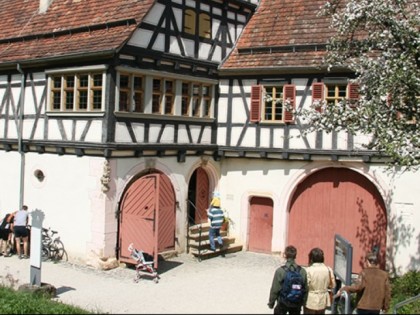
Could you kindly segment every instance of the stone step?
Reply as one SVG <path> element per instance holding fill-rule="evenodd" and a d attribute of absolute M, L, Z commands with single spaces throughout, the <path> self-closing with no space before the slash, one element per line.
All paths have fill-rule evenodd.
<path fill-rule="evenodd" d="M 195 234 L 191 234 L 191 232 L 188 237 L 191 243 L 191 241 L 197 241 L 197 243 L 200 238 L 203 240 L 208 240 L 209 236 L 209 232 L 208 231 L 204 231 L 201 233 L 201 237 L 199 233 Z M 220 231 L 220 235 L 223 237 L 227 236 L 227 231 Z"/>
<path fill-rule="evenodd" d="M 191 253 L 193 255 L 200 260 L 214 257 L 219 256 L 224 256 L 225 254 L 232 253 L 240 251 L 242 251 L 243 245 L 241 244 L 231 244 L 227 247 L 225 247 L 221 249 L 216 249 L 216 251 L 211 251 L 206 249 L 199 252 L 198 250 L 192 250 Z"/>
<path fill-rule="evenodd" d="M 200 244 L 199 240 L 193 240 L 189 242 L 189 247 L 193 249 L 197 249 L 200 247 L 206 249 L 208 249 L 210 245 L 208 237 L 204 239 L 203 238 Z M 235 243 L 235 239 L 234 237 L 222 236 L 223 242 L 226 246 Z M 217 243 L 217 240 L 214 241 Z"/>

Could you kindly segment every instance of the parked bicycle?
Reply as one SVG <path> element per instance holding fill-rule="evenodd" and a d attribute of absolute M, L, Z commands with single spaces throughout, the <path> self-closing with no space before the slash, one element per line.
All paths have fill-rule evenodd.
<path fill-rule="evenodd" d="M 59 236 L 55 235 L 59 233 L 56 231 L 50 229 L 52 228 L 42 228 L 42 246 L 41 257 L 43 261 L 51 260 L 54 261 L 64 260 L 67 261 L 68 257 L 63 244 Z"/>

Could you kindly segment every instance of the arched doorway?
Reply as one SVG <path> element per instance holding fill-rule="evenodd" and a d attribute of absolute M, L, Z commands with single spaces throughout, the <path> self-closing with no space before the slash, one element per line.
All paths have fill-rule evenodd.
<path fill-rule="evenodd" d="M 142 176 L 133 181 L 125 192 L 120 203 L 119 228 L 119 258 L 121 262 L 136 263 L 130 258 L 128 248 L 129 244 L 133 243 L 135 248 L 143 250 L 146 253 L 153 256 L 155 268 L 157 268 L 158 262 L 158 256 L 161 252 L 175 249 L 175 196 L 173 188 L 169 178 L 164 174 L 156 172 Z"/>
<path fill-rule="evenodd" d="M 333 266 L 334 245 L 334 238 L 337 233 L 348 240 L 353 245 L 353 258 L 352 265 L 354 273 L 359 273 L 365 265 L 365 254 L 375 246 L 379 247 L 380 260 L 383 268 L 385 263 L 387 219 L 385 205 L 381 196 L 374 184 L 361 174 L 346 168 L 326 168 L 309 175 L 304 181 L 299 184 L 292 198 L 289 215 L 288 244 L 296 246 L 298 250 L 297 262 L 304 265 L 308 265 L 308 253 L 314 247 L 321 247 L 325 254 L 325 261 L 328 265 Z"/>
<path fill-rule="evenodd" d="M 190 179 L 188 189 L 188 221 L 190 225 L 196 224 L 203 223 L 207 221 L 207 210 L 209 206 L 210 201 L 209 200 L 210 191 L 209 184 L 209 178 L 204 168 L 200 167 L 195 170 Z"/>

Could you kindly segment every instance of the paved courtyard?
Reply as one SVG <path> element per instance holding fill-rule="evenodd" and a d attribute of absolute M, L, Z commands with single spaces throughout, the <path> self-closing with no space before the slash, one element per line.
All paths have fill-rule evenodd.
<path fill-rule="evenodd" d="M 153 280 L 146 277 L 137 283 L 134 282 L 135 270 L 130 268 L 118 268 L 107 271 L 96 270 L 90 267 L 64 263 L 43 262 L 41 268 L 41 282 L 53 285 L 57 290 L 56 300 L 75 305 L 97 312 L 106 313 L 147 314 L 175 314 L 272 314 L 272 310 L 267 307 L 268 297 L 274 271 L 281 263 L 279 256 L 246 252 L 229 253 L 224 257 L 216 257 L 200 261 L 188 254 L 183 254 L 160 263 L 159 268 L 160 281 L 156 284 Z M 5 282 L 8 275 L 21 284 L 29 283 L 30 275 L 30 259 L 19 260 L 16 255 L 8 258 L 0 256 L 0 281 Z"/>

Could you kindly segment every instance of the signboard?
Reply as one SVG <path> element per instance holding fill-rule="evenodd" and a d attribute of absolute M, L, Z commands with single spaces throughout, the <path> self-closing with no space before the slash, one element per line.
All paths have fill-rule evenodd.
<path fill-rule="evenodd" d="M 334 244 L 334 271 L 336 276 L 346 285 L 351 285 L 352 264 L 352 260 L 353 252 L 352 245 L 345 239 L 341 236 L 336 234 Z"/>

